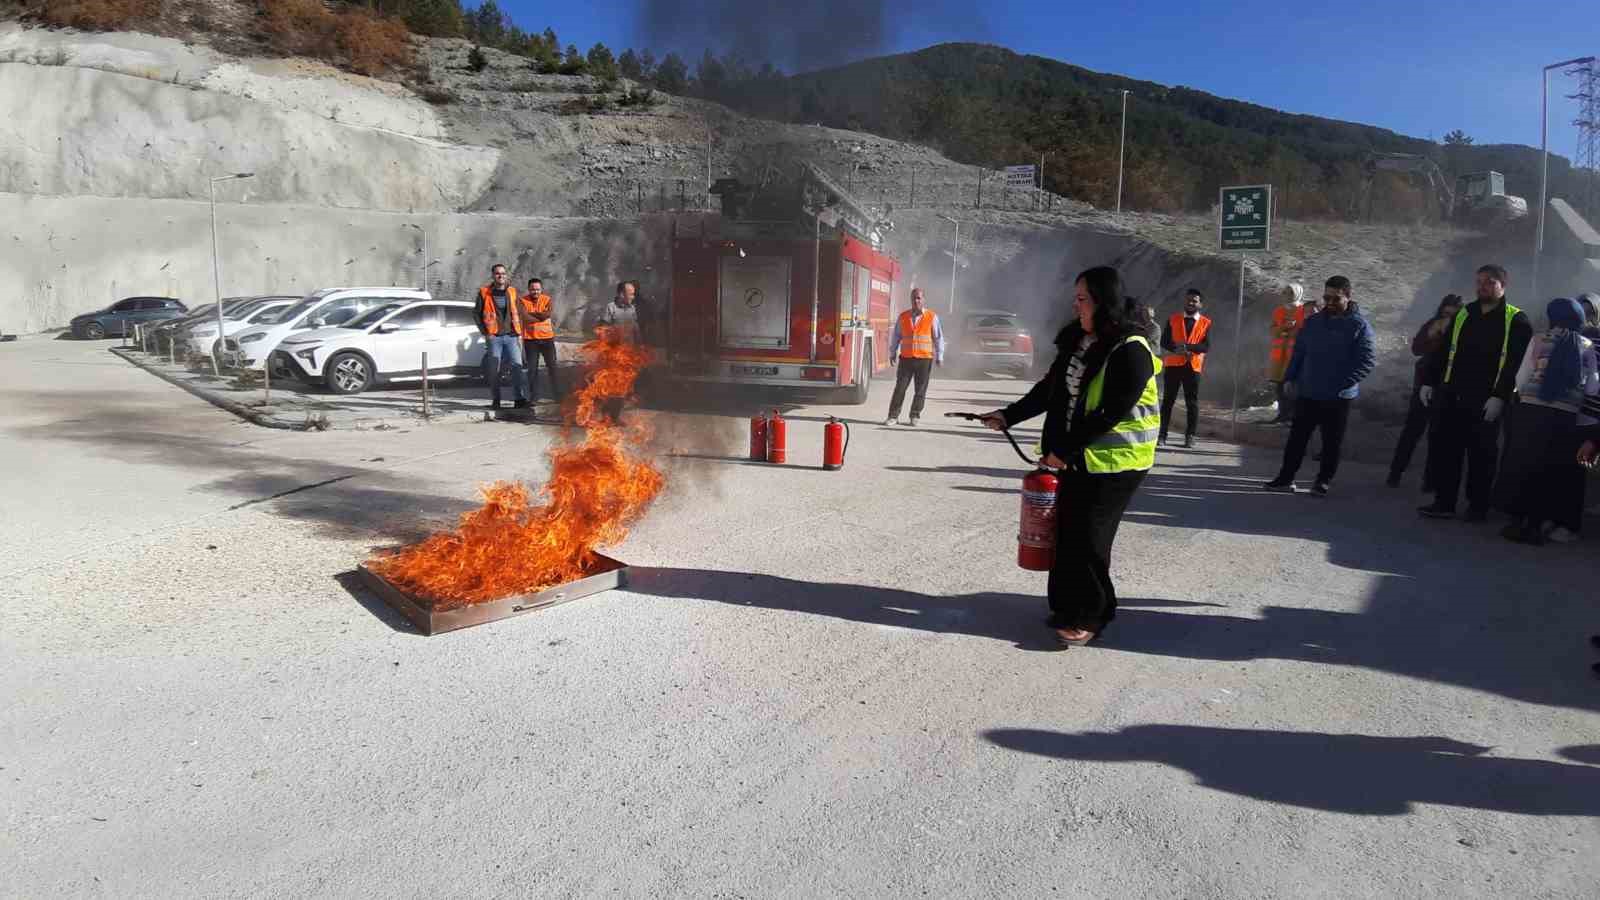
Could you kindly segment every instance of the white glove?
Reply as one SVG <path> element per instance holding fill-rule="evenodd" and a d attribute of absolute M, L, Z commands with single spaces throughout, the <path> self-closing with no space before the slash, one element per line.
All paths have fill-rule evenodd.
<path fill-rule="evenodd" d="M 1420 387 L 1419 394 L 1420 403 L 1425 407 L 1429 407 L 1433 398 L 1434 392 L 1434 387 L 1424 385 Z"/>
<path fill-rule="evenodd" d="M 1483 420 L 1487 423 L 1493 423 L 1498 419 L 1503 409 L 1504 401 L 1497 397 L 1491 397 L 1486 402 L 1483 408 Z"/>

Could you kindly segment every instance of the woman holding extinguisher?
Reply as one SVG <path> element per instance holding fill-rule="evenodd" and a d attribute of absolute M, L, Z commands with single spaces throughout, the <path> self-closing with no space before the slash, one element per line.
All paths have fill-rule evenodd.
<path fill-rule="evenodd" d="M 1064 645 L 1080 646 L 1096 640 L 1116 615 L 1117 598 L 1110 572 L 1111 549 L 1124 512 L 1154 461 L 1160 423 L 1156 357 L 1138 323 L 1127 318 L 1119 273 L 1110 266 L 1087 269 L 1075 280 L 1075 320 L 1056 336 L 1057 356 L 1045 377 L 1013 405 L 983 415 L 984 423 L 994 430 L 1005 429 L 1044 413 L 1041 465 L 1058 471 L 1056 548 L 1048 579 L 1049 623 Z"/>

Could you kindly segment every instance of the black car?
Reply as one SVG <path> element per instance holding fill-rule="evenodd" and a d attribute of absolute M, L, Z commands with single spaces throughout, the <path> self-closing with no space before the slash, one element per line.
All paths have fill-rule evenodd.
<path fill-rule="evenodd" d="M 187 307 L 177 299 L 161 297 L 129 297 L 101 310 L 79 315 L 71 319 L 71 330 L 77 338 L 94 340 L 134 333 L 134 325 L 179 318 L 187 314 Z"/>

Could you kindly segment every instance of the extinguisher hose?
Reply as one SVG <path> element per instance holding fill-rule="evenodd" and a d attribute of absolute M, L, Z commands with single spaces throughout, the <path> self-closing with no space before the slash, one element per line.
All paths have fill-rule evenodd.
<path fill-rule="evenodd" d="M 848 423 L 841 421 L 840 422 L 844 430 L 844 439 L 840 455 L 840 464 L 842 466 L 846 458 L 850 439 L 850 429 Z"/>
<path fill-rule="evenodd" d="M 1020 458 L 1027 464 L 1043 468 L 1042 460 L 1029 457 L 1022 449 L 1007 428 L 1002 426 L 1001 430 Z M 956 418 L 971 421 L 982 421 L 983 415 L 961 412 L 949 412 L 944 415 L 949 418 Z"/>

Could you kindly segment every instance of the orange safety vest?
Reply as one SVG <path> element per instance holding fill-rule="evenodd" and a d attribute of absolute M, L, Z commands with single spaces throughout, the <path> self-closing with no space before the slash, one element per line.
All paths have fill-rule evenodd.
<path fill-rule="evenodd" d="M 1210 328 L 1211 320 L 1202 314 L 1197 317 L 1195 330 L 1193 335 L 1186 334 L 1186 319 L 1182 311 L 1173 314 L 1169 321 L 1173 344 L 1198 343 L 1204 339 Z M 1180 367 L 1189 365 L 1196 374 L 1203 372 L 1205 353 L 1195 353 L 1188 359 L 1181 353 L 1165 355 L 1164 360 L 1165 367 Z"/>
<path fill-rule="evenodd" d="M 522 334 L 522 327 L 518 294 L 513 286 L 507 286 L 509 328 L 502 329 L 499 321 L 491 291 L 490 285 L 485 285 L 480 288 L 480 316 L 485 326 L 487 335 L 494 336 L 502 334 Z"/>
<path fill-rule="evenodd" d="M 1310 306 L 1302 305 L 1296 308 L 1280 305 L 1273 313 L 1273 335 L 1270 358 L 1269 373 L 1269 381 L 1281 381 L 1286 373 L 1297 336 L 1310 314 Z"/>
<path fill-rule="evenodd" d="M 528 340 L 550 340 L 555 338 L 553 319 L 535 320 L 533 314 L 550 314 L 552 306 L 552 299 L 549 294 L 542 293 L 536 298 L 522 297 L 523 311 L 526 315 L 523 322 L 522 337 Z"/>
<path fill-rule="evenodd" d="M 900 314 L 898 326 L 900 334 L 900 355 L 905 358 L 916 359 L 935 359 L 934 325 L 935 315 L 931 310 L 925 309 L 923 315 L 913 323 L 912 310 L 905 310 Z"/>

